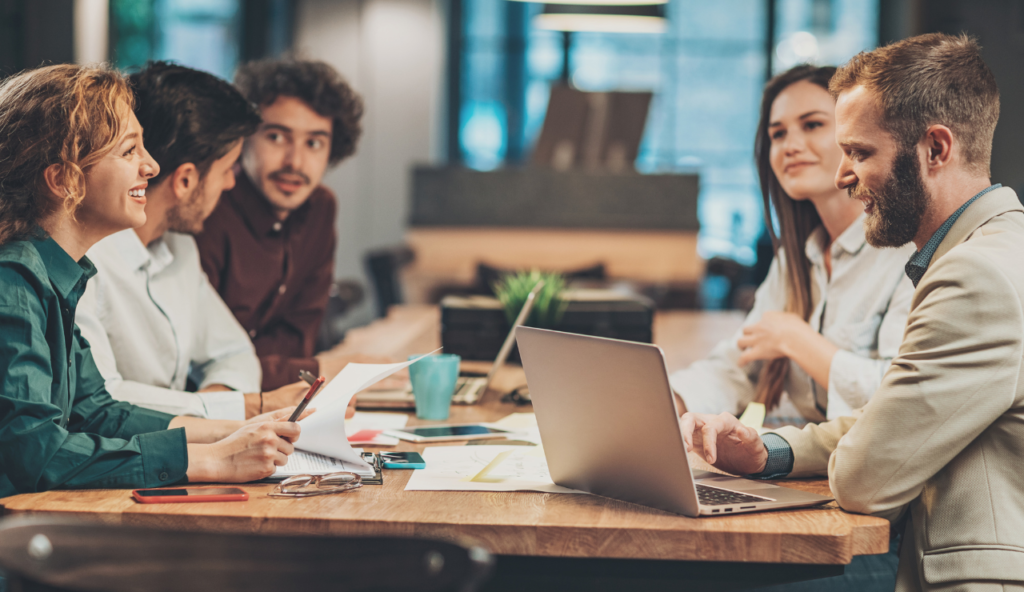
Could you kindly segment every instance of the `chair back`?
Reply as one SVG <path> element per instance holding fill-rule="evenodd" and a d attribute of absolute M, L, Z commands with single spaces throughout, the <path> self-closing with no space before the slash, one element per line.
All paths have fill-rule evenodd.
<path fill-rule="evenodd" d="M 136 528 L 45 517 L 29 518 L 14 517 L 0 521 L 0 568 L 7 572 L 11 592 L 52 590 L 120 592 L 137 591 L 158 592 L 188 590 L 192 592 L 280 592 L 329 590 L 341 592 L 380 590 L 430 592 L 437 591 L 468 592 L 476 590 L 492 569 L 493 559 L 487 551 L 450 542 L 408 538 L 287 536 L 186 532 Z"/>

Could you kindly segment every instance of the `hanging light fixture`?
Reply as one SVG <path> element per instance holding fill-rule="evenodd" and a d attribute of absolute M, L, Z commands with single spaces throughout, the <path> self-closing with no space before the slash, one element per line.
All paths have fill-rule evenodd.
<path fill-rule="evenodd" d="M 545 2 L 543 12 L 534 18 L 533 26 L 539 29 L 570 32 L 663 33 L 666 29 L 665 6 L 669 0 L 550 0 Z"/>

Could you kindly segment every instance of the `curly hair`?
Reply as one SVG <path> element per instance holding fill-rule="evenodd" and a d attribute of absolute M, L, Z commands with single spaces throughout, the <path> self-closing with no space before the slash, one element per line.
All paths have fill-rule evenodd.
<path fill-rule="evenodd" d="M 260 60 L 246 63 L 239 67 L 235 77 L 235 84 L 248 100 L 260 106 L 270 105 L 280 96 L 295 97 L 305 102 L 320 115 L 332 118 L 333 126 L 329 162 L 332 166 L 354 153 L 361 130 L 360 120 L 363 113 L 363 100 L 333 67 L 321 61 L 287 58 Z"/>
<path fill-rule="evenodd" d="M 109 152 L 120 137 L 134 105 L 134 99 L 126 81 L 120 73 L 106 68 L 62 64 L 26 71 L 5 80 L 0 86 L 0 245 L 32 236 L 40 222 L 62 208 L 72 217 L 85 197 L 85 173 Z M 59 167 L 57 183 L 66 193 L 58 199 L 49 198 L 44 173 L 52 164 Z"/>
<path fill-rule="evenodd" d="M 229 83 L 213 75 L 176 64 L 158 61 L 149 63 L 143 70 L 128 76 L 137 101 L 135 112 L 144 131 L 144 145 L 160 166 L 162 172 L 149 182 L 155 186 L 185 163 L 194 163 L 200 175 L 205 175 L 214 161 L 224 156 L 236 141 L 255 133 L 261 120 L 255 106 L 249 102 Z"/>

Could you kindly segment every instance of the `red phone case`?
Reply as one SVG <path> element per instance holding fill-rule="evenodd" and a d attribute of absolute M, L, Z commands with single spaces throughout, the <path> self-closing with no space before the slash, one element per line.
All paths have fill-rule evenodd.
<path fill-rule="evenodd" d="M 159 489 L 144 489 L 142 490 L 133 490 L 133 498 L 140 503 L 185 503 L 247 501 L 249 497 L 247 492 L 243 491 L 239 493 L 216 495 L 156 496 L 141 496 L 138 491 L 159 491 Z M 225 489 L 221 487 L 212 487 L 208 488 L 168 488 L 171 489 L 189 489 L 193 490 L 212 489 Z"/>

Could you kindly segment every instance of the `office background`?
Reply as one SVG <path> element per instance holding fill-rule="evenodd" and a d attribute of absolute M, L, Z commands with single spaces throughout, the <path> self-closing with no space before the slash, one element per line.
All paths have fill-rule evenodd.
<path fill-rule="evenodd" d="M 506 0 L 0 0 L 0 77 L 47 61 L 110 62 L 129 70 L 151 59 L 170 59 L 230 79 L 239 61 L 291 52 L 332 63 L 365 98 L 364 133 L 355 156 L 327 174 L 325 182 L 339 196 L 337 278 L 353 278 L 369 286 L 363 260 L 366 252 L 403 243 L 407 228 L 414 165 L 458 165 L 485 171 L 526 165 L 537 142 L 552 85 L 566 80 L 581 91 L 649 91 L 654 94 L 635 165 L 639 174 L 700 174 L 698 254 L 755 267 L 764 224 L 751 151 L 761 87 L 769 76 L 802 61 L 834 65 L 881 43 L 928 31 L 965 32 L 978 36 L 1001 88 L 1003 109 L 995 140 L 993 180 L 1020 190 L 1024 185 L 1024 115 L 1017 106 L 1024 102 L 1024 3 L 1011 0 L 673 0 L 666 5 L 664 33 L 575 33 L 570 37 L 534 26 L 544 5 Z M 345 314 L 347 326 L 363 325 L 376 314 L 370 297 Z M 704 289 L 705 303 L 725 307 L 710 281 Z M 761 243 L 760 268 L 770 257 Z"/>

